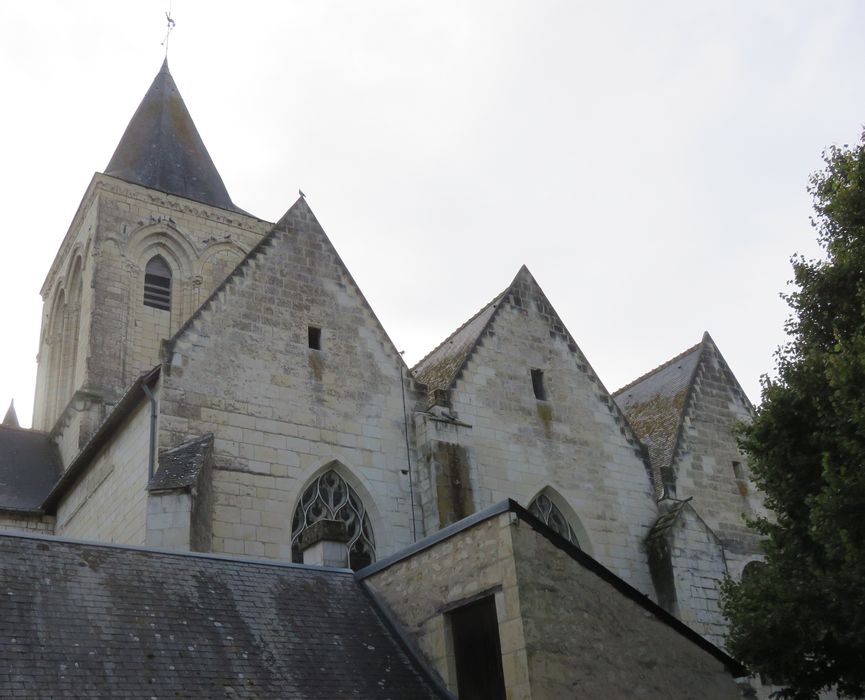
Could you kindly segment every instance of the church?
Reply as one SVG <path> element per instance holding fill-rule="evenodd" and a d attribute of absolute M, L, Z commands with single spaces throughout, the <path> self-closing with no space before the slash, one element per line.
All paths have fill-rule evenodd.
<path fill-rule="evenodd" d="M 754 410 L 708 332 L 695 345 L 615 392 L 608 391 L 528 268 L 503 272 L 503 288 L 413 368 L 407 366 L 302 195 L 272 224 L 234 205 L 164 62 L 103 172 L 93 176 L 41 289 L 43 305 L 33 429 L 21 429 L 11 408 L 0 431 L 0 657 L 12 660 L 9 675 L 0 668 L 0 692 L 34 697 L 151 692 L 154 697 L 457 697 L 465 698 L 650 697 L 740 697 L 747 671 L 723 651 L 726 623 L 718 607 L 720 581 L 738 577 L 762 554 L 743 518 L 766 513 L 732 430 Z"/>

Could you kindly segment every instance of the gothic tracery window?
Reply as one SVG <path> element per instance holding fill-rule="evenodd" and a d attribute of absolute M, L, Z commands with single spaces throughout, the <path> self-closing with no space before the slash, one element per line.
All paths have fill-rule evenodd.
<path fill-rule="evenodd" d="M 567 519 L 558 507 L 551 501 L 549 497 L 542 493 L 537 496 L 529 506 L 528 510 L 557 533 L 579 548 L 581 548 L 576 535 L 573 529 Z"/>
<path fill-rule="evenodd" d="M 147 264 L 145 270 L 143 303 L 147 306 L 163 310 L 170 310 L 171 294 L 171 270 L 163 258 L 158 255 L 150 259 Z"/>
<path fill-rule="evenodd" d="M 350 568 L 357 570 L 375 561 L 375 540 L 368 515 L 361 499 L 357 494 L 335 470 L 329 470 L 313 481 L 304 492 L 294 514 L 292 528 L 292 560 L 296 563 L 302 563 L 303 559 L 299 544 L 299 538 L 304 530 L 317 521 L 326 519 L 343 521 L 346 525 L 349 539 L 347 544 Z"/>

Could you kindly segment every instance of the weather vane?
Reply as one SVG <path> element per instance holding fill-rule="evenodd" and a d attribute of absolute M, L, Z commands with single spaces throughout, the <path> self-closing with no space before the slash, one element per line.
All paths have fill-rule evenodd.
<path fill-rule="evenodd" d="M 169 2 L 169 10 L 165 14 L 167 22 L 167 29 L 165 37 L 161 45 L 165 47 L 165 56 L 167 60 L 168 48 L 168 44 L 171 31 L 175 28 L 175 22 L 171 16 L 171 6 Z"/>

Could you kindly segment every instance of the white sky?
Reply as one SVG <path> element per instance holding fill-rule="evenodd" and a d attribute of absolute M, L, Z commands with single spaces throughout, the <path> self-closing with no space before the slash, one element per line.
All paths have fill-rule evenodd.
<path fill-rule="evenodd" d="M 261 218 L 276 221 L 301 189 L 396 345 L 414 363 L 509 283 L 525 262 L 610 391 L 696 343 L 708 329 L 752 400 L 759 400 L 758 377 L 771 370 L 788 308 L 778 297 L 790 276 L 791 253 L 817 254 L 805 187 L 825 145 L 857 141 L 865 118 L 865 3 L 836 1 L 642 2 L 463 1 L 407 2 L 229 2 L 173 0 L 174 31 L 169 56 L 172 73 L 235 203 Z M 0 302 L 0 414 L 13 396 L 23 425 L 31 421 L 41 303 L 38 291 L 93 172 L 103 169 L 162 61 L 165 2 L 2 1 L 0 5 L 0 80 L 5 94 L 0 119 L 3 140 Z"/>

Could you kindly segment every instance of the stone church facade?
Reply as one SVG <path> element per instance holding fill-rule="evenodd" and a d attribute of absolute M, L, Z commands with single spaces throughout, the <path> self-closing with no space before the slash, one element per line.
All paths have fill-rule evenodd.
<path fill-rule="evenodd" d="M 749 419 L 753 408 L 708 333 L 697 345 L 611 395 L 527 268 L 523 267 L 503 291 L 411 369 L 406 365 L 302 196 L 276 224 L 261 220 L 234 206 L 200 138 L 165 63 L 150 87 L 105 172 L 94 175 L 42 288 L 44 302 L 33 430 L 19 429 L 13 415 L 0 430 L 0 530 L 41 533 L 76 539 L 302 562 L 305 532 L 320 519 L 345 522 L 345 563 L 356 569 L 378 562 L 505 499 L 512 499 L 573 545 L 716 645 L 723 646 L 725 624 L 718 607 L 718 583 L 760 557 L 759 545 L 742 520 L 764 511 L 732 432 L 737 422 Z"/>

